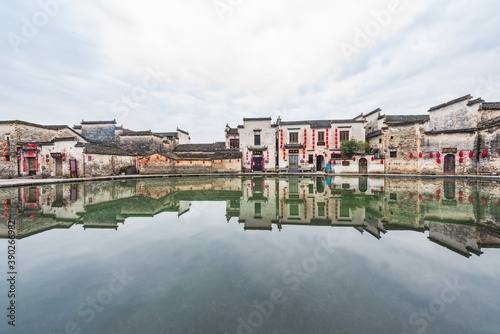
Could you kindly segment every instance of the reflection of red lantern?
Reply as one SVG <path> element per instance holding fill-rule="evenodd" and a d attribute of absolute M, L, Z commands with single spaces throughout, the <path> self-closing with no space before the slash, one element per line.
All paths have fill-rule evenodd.
<path fill-rule="evenodd" d="M 374 189 L 371 189 L 371 193 L 373 194 L 374 193 Z"/>
<path fill-rule="evenodd" d="M 430 153 L 429 156 L 431 158 L 433 158 L 434 154 L 433 156 L 433 153 Z"/>
<path fill-rule="evenodd" d="M 487 200 L 483 198 L 482 200 L 482 204 L 485 205 L 487 204 Z"/>
<path fill-rule="evenodd" d="M 474 155 L 472 151 L 469 152 L 469 157 L 473 157 L 473 155 Z"/>
<path fill-rule="evenodd" d="M 438 152 L 436 155 L 438 158 L 442 155 Z"/>
<path fill-rule="evenodd" d="M 459 195 L 460 197 L 463 196 L 463 191 L 459 191 Z"/>
<path fill-rule="evenodd" d="M 459 152 L 459 157 L 463 157 L 463 152 Z"/>
<path fill-rule="evenodd" d="M 383 191 L 384 189 L 384 187 L 382 185 L 380 188 L 380 191 Z"/>
<path fill-rule="evenodd" d="M 420 201 L 422 199 L 422 195 L 420 193 L 418 197 L 419 199 Z"/>
<path fill-rule="evenodd" d="M 436 198 L 437 202 L 438 201 L 440 200 L 440 196 L 438 195 Z"/>
<path fill-rule="evenodd" d="M 433 196 L 431 194 L 429 197 L 429 200 L 433 200 Z"/>
<path fill-rule="evenodd" d="M 487 155 L 487 151 L 483 151 L 482 154 L 483 157 L 486 157 Z"/>
<path fill-rule="evenodd" d="M 436 193 L 438 195 L 440 195 L 440 190 L 437 190 Z"/>
<path fill-rule="evenodd" d="M 411 199 L 413 198 L 413 194 L 411 192 L 409 195 L 410 200 Z"/>
<path fill-rule="evenodd" d="M 439 158 L 436 160 L 438 164 L 439 162 L 440 164 L 441 160 Z"/>
<path fill-rule="evenodd" d="M 458 199 L 461 204 L 463 201 L 463 197 L 459 197 L 459 199 Z"/>
<path fill-rule="evenodd" d="M 473 198 L 471 197 L 468 198 L 469 203 L 473 203 Z"/>
<path fill-rule="evenodd" d="M 422 158 L 423 155 L 420 151 L 419 156 L 419 158 Z"/>
<path fill-rule="evenodd" d="M 62 161 L 65 161 L 65 157 L 62 157 Z"/>
<path fill-rule="evenodd" d="M 459 158 L 459 163 L 463 163 L 463 158 Z"/>
<path fill-rule="evenodd" d="M 413 154 L 411 152 L 409 155 L 410 160 L 411 159 L 413 158 Z"/>

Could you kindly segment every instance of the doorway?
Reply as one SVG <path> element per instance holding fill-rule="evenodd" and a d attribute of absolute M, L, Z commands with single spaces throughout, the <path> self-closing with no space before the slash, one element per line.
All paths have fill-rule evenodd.
<path fill-rule="evenodd" d="M 455 174 L 455 156 L 452 154 L 447 154 L 444 159 L 444 173 L 449 174 Z"/>
<path fill-rule="evenodd" d="M 289 166 L 289 170 L 292 171 L 298 171 L 298 155 L 290 155 L 289 158 L 290 159 Z"/>
<path fill-rule="evenodd" d="M 316 160 L 316 171 L 322 171 L 324 167 L 324 156 L 322 154 L 318 154 Z"/>
<path fill-rule="evenodd" d="M 28 175 L 31 176 L 36 175 L 36 159 L 32 157 L 29 157 L 27 158 L 28 162 Z"/>
<path fill-rule="evenodd" d="M 59 158 L 55 158 L 55 168 L 56 172 L 55 175 L 58 176 L 62 176 L 62 158 L 58 157 Z"/>
<path fill-rule="evenodd" d="M 359 174 L 367 174 L 367 159 L 365 158 L 361 158 L 359 161 Z"/>
<path fill-rule="evenodd" d="M 252 170 L 255 171 L 262 171 L 263 167 L 263 158 L 261 157 L 255 157 L 254 155 L 253 160 L 253 166 Z"/>

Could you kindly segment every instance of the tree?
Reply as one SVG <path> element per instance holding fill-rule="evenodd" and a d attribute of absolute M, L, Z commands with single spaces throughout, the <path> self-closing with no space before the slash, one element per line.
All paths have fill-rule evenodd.
<path fill-rule="evenodd" d="M 351 157 L 355 154 L 363 154 L 368 153 L 370 149 L 369 144 L 368 142 L 364 141 L 358 141 L 353 138 L 351 140 L 342 142 L 341 145 L 341 150 L 342 154 L 347 157 Z"/>

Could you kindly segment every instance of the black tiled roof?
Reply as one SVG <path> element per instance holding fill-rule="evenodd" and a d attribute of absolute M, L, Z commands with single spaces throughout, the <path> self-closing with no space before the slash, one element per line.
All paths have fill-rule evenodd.
<path fill-rule="evenodd" d="M 243 118 L 243 121 L 258 121 L 271 120 L 271 117 L 260 117 L 255 118 Z"/>
<path fill-rule="evenodd" d="M 385 116 L 386 120 L 385 123 L 388 125 L 399 125 L 406 124 L 423 123 L 429 120 L 429 115 L 387 115 Z"/>
<path fill-rule="evenodd" d="M 282 127 L 284 125 L 288 126 L 291 125 L 310 125 L 311 128 L 329 128 L 333 127 L 330 125 L 337 123 L 364 123 L 364 121 L 362 120 L 347 119 L 343 119 L 341 120 L 314 120 L 292 121 L 282 121 L 281 123 Z"/>
<path fill-rule="evenodd" d="M 429 112 L 432 111 L 448 106 L 459 102 L 472 99 L 472 96 L 469 94 L 456 99 L 455 99 L 439 105 L 432 107 L 428 110 Z"/>
<path fill-rule="evenodd" d="M 383 111 L 380 109 L 382 108 L 378 108 L 374 110 L 363 116 L 366 117 L 367 117 L 377 112 Z"/>
<path fill-rule="evenodd" d="M 483 102 L 481 108 L 479 109 L 484 110 L 500 110 L 500 102 Z"/>
<path fill-rule="evenodd" d="M 183 152 L 214 152 L 220 150 L 224 150 L 225 148 L 225 143 L 223 142 L 217 142 L 216 143 L 212 143 L 190 144 L 182 144 L 177 146 L 174 150 L 174 152 L 178 153 Z"/>
<path fill-rule="evenodd" d="M 178 131 L 187 135 L 189 135 L 189 132 L 182 130 L 178 128 L 177 127 L 177 131 Z"/>
<path fill-rule="evenodd" d="M 230 128 L 227 132 L 228 135 L 235 135 L 239 134 L 239 133 L 237 128 Z"/>
<path fill-rule="evenodd" d="M 472 100 L 467 103 L 468 106 L 471 106 L 475 104 L 484 102 L 484 100 L 480 98 L 478 98 L 473 100 Z"/>
<path fill-rule="evenodd" d="M 117 124 L 116 119 L 115 119 L 111 121 L 86 121 L 82 120 L 81 123 L 83 125 L 90 125 L 107 124 Z"/>

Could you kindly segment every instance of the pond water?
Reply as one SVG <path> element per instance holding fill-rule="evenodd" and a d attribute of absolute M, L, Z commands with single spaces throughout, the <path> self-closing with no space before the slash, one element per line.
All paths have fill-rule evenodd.
<path fill-rule="evenodd" d="M 4 310 L 0 322 L 0 332 L 9 333 L 370 333 L 500 333 L 500 185 L 494 181 L 393 178 L 323 177 L 211 178 L 191 177 L 62 184 L 0 189 L 0 199 L 4 204 L 4 216 L 0 224 L 0 248 L 4 254 L 0 267 L 4 278 L 0 286 L 0 304 Z"/>

